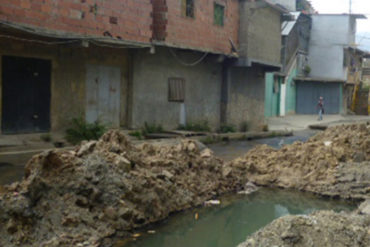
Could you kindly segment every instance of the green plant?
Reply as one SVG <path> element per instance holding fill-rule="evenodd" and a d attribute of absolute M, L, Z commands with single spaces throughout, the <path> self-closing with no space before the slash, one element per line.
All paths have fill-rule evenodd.
<path fill-rule="evenodd" d="M 236 132 L 235 127 L 232 125 L 224 124 L 220 126 L 219 132 L 222 133 L 232 133 Z"/>
<path fill-rule="evenodd" d="M 268 124 L 267 126 L 266 124 L 262 126 L 262 131 L 266 132 L 270 130 L 269 129 Z"/>
<path fill-rule="evenodd" d="M 147 136 L 145 135 L 155 133 L 160 133 L 164 132 L 163 128 L 160 124 L 156 125 L 158 124 L 149 124 L 146 122 L 145 122 L 141 132 L 143 136 Z"/>
<path fill-rule="evenodd" d="M 185 125 L 179 125 L 178 130 L 195 131 L 202 131 L 209 132 L 211 130 L 209 126 L 208 121 L 201 121 L 193 123 L 188 123 Z"/>
<path fill-rule="evenodd" d="M 311 71 L 311 67 L 307 65 L 306 65 L 303 70 L 303 71 L 305 75 L 309 75 Z"/>
<path fill-rule="evenodd" d="M 142 132 L 140 130 L 136 130 L 136 131 L 129 132 L 128 134 L 131 136 L 135 137 L 140 140 L 144 139 L 143 138 Z"/>
<path fill-rule="evenodd" d="M 65 137 L 67 141 L 75 145 L 80 143 L 81 141 L 86 140 L 96 140 L 100 138 L 104 133 L 107 129 L 105 125 L 102 124 L 97 121 L 93 123 L 87 123 L 84 118 L 81 117 L 72 119 L 71 128 L 67 129 L 66 132 L 66 137 Z"/>
<path fill-rule="evenodd" d="M 243 121 L 242 123 L 241 121 L 240 127 L 240 131 L 243 132 L 247 132 L 249 130 L 249 126 L 247 121 Z"/>
<path fill-rule="evenodd" d="M 52 141 L 52 137 L 50 133 L 45 133 L 40 135 L 40 139 L 45 142 L 51 142 Z"/>

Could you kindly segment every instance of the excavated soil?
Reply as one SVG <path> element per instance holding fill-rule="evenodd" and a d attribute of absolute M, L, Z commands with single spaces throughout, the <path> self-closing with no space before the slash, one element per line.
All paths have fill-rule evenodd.
<path fill-rule="evenodd" d="M 307 216 L 302 215 L 294 216 L 287 216 L 277 219 L 267 226 L 255 233 L 243 243 L 237 246 L 241 247 L 280 246 L 309 247 L 319 246 L 332 247 L 366 247 L 370 246 L 370 201 L 363 203 L 357 212 L 351 213 L 336 213 L 332 211 L 319 211 Z"/>
<path fill-rule="evenodd" d="M 26 166 L 25 177 L 21 182 L 0 188 L 0 246 L 112 246 L 112 238 L 124 238 L 129 236 L 134 229 L 165 218 L 171 213 L 200 205 L 205 201 L 230 191 L 243 190 L 249 191 L 251 182 L 261 185 L 296 189 L 310 191 L 326 195 L 357 199 L 368 198 L 370 190 L 370 127 L 365 124 L 332 128 L 312 138 L 306 143 L 297 143 L 285 146 L 280 151 L 263 145 L 249 152 L 246 156 L 227 163 L 215 157 L 209 149 L 200 147 L 197 142 L 190 140 L 182 140 L 177 144 L 166 146 L 157 146 L 149 144 L 133 145 L 124 135 L 117 131 L 109 131 L 98 141 L 87 142 L 71 151 L 49 151 L 33 157 Z M 357 219 L 348 216 L 348 221 Z M 356 228 L 358 223 L 352 222 Z"/>
<path fill-rule="evenodd" d="M 306 143 L 298 142 L 291 145 L 287 145 L 278 150 L 265 145 L 259 146 L 253 149 L 244 156 L 235 160 L 230 163 L 229 171 L 230 176 L 246 176 L 248 180 L 258 185 L 297 189 L 335 197 L 341 197 L 347 199 L 365 199 L 370 197 L 370 125 L 363 124 L 359 125 L 346 125 L 337 127 L 333 127 L 309 139 Z"/>
<path fill-rule="evenodd" d="M 49 151 L 33 157 L 26 166 L 25 178 L 22 182 L 1 188 L 0 193 L 0 246 L 111 246 L 111 237 L 126 237 L 132 229 L 166 218 L 170 213 L 199 205 L 205 201 L 225 192 L 238 189 L 234 186 L 243 182 L 235 183 L 223 177 L 224 164 L 221 160 L 213 156 L 211 150 L 207 149 L 200 150 L 196 142 L 189 140 L 183 140 L 179 144 L 166 147 L 159 147 L 147 144 L 135 147 L 120 132 L 112 131 L 104 135 L 101 140 L 85 143 L 72 151 Z"/>

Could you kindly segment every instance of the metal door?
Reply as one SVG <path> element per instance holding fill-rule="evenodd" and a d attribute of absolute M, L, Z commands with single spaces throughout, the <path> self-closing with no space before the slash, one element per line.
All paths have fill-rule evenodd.
<path fill-rule="evenodd" d="M 32 58 L 28 58 L 9 56 L 2 56 L 2 133 L 22 133 L 45 132 L 50 130 L 50 94 L 51 66 L 51 61 L 47 60 Z"/>
<path fill-rule="evenodd" d="M 318 111 L 317 105 L 320 96 L 324 97 L 324 104 L 325 114 L 340 114 L 341 94 L 341 87 L 340 83 L 336 83 L 308 82 L 297 82 L 296 106 L 296 110 L 297 114 L 316 114 Z"/>
<path fill-rule="evenodd" d="M 87 122 L 92 123 L 96 121 L 106 124 L 112 127 L 119 127 L 120 123 L 120 74 L 121 76 L 120 68 L 116 67 L 103 66 L 99 65 L 87 65 L 86 98 L 87 96 L 86 117 Z"/>

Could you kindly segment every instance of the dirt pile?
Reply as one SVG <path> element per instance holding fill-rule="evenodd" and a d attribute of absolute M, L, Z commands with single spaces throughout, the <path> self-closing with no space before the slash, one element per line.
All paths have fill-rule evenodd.
<path fill-rule="evenodd" d="M 291 145 L 287 145 L 278 150 L 266 145 L 260 146 L 255 148 L 249 152 L 245 156 L 232 161 L 229 168 L 232 176 L 246 176 L 250 181 L 259 185 L 272 186 L 276 186 L 284 188 L 291 188 L 319 193 L 324 195 L 337 196 L 348 198 L 363 199 L 370 196 L 370 125 L 360 124 L 362 125 L 349 125 L 330 128 L 323 132 L 318 134 L 310 139 L 306 143 L 298 142 Z"/>
<path fill-rule="evenodd" d="M 356 246 L 361 247 L 370 246 L 370 210 L 367 215 L 359 210 L 358 213 L 336 213 L 332 211 L 319 211 L 307 216 L 300 215 L 296 216 L 287 216 L 277 219 L 267 226 L 255 233 L 243 243 L 237 247 L 277 246 L 291 246 L 300 247 L 323 246 L 333 246 L 337 247 L 352 246 Z M 370 202 L 367 202 L 360 206 L 363 210 L 370 207 Z"/>
<path fill-rule="evenodd" d="M 233 190 L 238 183 L 233 183 L 224 177 L 225 169 L 223 162 L 214 156 L 209 149 L 200 150 L 196 142 L 184 139 L 180 144 L 166 147 L 158 147 L 147 144 L 135 147 L 120 132 L 110 131 L 99 140 L 86 143 L 78 147 L 73 151 L 49 151 L 33 157 L 26 166 L 25 178 L 22 182 L 13 184 L 2 189 L 0 193 L 0 246 L 110 246 L 112 237 L 126 237 L 133 228 L 166 218 L 170 213 L 199 205 L 205 201 L 227 191 Z"/>

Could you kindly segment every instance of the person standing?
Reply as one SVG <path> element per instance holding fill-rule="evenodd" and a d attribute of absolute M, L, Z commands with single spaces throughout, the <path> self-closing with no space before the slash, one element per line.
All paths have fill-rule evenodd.
<path fill-rule="evenodd" d="M 317 107 L 318 105 L 319 115 L 318 120 L 321 121 L 323 120 L 324 108 L 324 101 L 322 96 L 320 96 L 319 99 L 318 103 Z"/>

